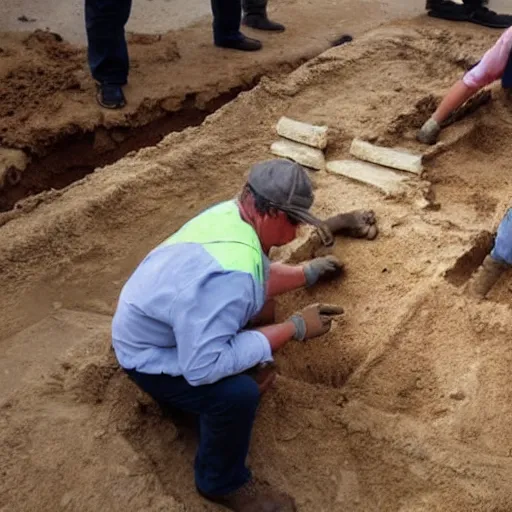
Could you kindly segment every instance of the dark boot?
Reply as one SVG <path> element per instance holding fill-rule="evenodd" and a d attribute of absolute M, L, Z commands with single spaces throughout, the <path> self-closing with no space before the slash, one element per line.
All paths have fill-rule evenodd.
<path fill-rule="evenodd" d="M 481 6 L 476 8 L 469 13 L 469 21 L 473 23 L 491 28 L 502 29 L 509 28 L 512 24 L 512 15 L 503 14 L 499 14 L 491 10 L 486 7 Z"/>
<path fill-rule="evenodd" d="M 269 20 L 266 14 L 245 14 L 242 23 L 246 26 L 256 29 L 269 31 L 282 32 L 285 30 L 285 26 L 279 23 Z"/>
<path fill-rule="evenodd" d="M 267 13 L 267 0 L 243 0 L 242 4 L 244 15 L 242 22 L 244 25 L 252 28 L 261 30 L 281 32 L 285 30 L 285 28 L 282 24 L 269 20 Z"/>
<path fill-rule="evenodd" d="M 449 0 L 427 0 L 426 7 L 429 16 L 454 21 L 469 21 L 468 9 L 463 5 L 454 2 Z"/>
<path fill-rule="evenodd" d="M 260 41 L 255 39 L 249 38 L 242 34 L 242 37 L 235 39 L 229 39 L 224 41 L 216 42 L 216 46 L 226 48 L 234 49 L 244 51 L 256 51 L 261 49 L 262 45 Z"/>
<path fill-rule="evenodd" d="M 484 6 L 484 2 L 480 0 L 468 0 L 462 5 L 449 0 L 427 0 L 426 7 L 429 16 L 454 21 L 465 21 L 492 28 L 504 29 L 512 26 L 512 15 L 499 14 L 491 10 Z"/>
<path fill-rule="evenodd" d="M 227 508 L 236 512 L 296 512 L 296 506 L 294 500 L 288 495 L 277 491 L 268 484 L 262 483 L 253 479 L 233 492 L 222 496 L 214 496 L 203 493 L 199 490 L 198 491 L 202 496 L 210 501 L 220 504 Z"/>

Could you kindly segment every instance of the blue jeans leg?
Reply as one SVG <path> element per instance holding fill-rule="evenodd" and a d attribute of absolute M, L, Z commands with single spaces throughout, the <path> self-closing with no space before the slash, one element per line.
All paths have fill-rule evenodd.
<path fill-rule="evenodd" d="M 123 85 L 127 83 L 129 68 L 129 59 L 124 27 L 129 18 L 132 0 L 85 0 L 85 11 L 86 29 L 88 41 L 88 57 L 89 65 L 93 78 L 99 82 Z"/>
<path fill-rule="evenodd" d="M 492 251 L 491 252 L 491 257 L 495 260 L 512 265 L 512 208 L 507 211 L 498 228 L 495 243 Z"/>
<path fill-rule="evenodd" d="M 199 445 L 195 461 L 195 476 L 196 486 L 204 493 L 221 496 L 235 490 L 243 485 L 250 479 L 251 475 L 245 463 L 249 447 L 251 434 L 260 395 L 256 382 L 248 375 L 238 375 L 229 377 L 213 384 L 193 387 L 182 377 L 173 377 L 164 374 L 151 375 L 129 370 L 128 375 L 139 387 L 160 403 L 199 415 L 200 434 Z"/>
<path fill-rule="evenodd" d="M 215 44 L 222 44 L 223 42 L 242 39 L 244 35 L 240 32 L 241 14 L 241 0 L 211 0 L 211 4 L 213 16 L 213 31 Z"/>

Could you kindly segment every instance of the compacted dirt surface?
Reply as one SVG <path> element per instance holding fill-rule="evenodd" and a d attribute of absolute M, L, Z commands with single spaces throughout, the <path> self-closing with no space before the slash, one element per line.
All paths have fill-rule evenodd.
<path fill-rule="evenodd" d="M 61 189 L 97 168 L 114 162 L 130 151 L 157 144 L 168 133 L 201 123 L 205 117 L 233 98 L 241 91 L 250 89 L 264 76 L 277 76 L 286 74 L 331 46 L 341 36 L 348 33 L 355 37 L 389 19 L 421 13 L 424 5 L 401 1 L 391 3 L 368 0 L 345 0 L 338 2 L 327 0 L 273 0 L 269 6 L 271 16 L 284 22 L 288 30 L 282 34 L 266 33 L 243 28 L 248 35 L 261 38 L 265 46 L 262 52 L 247 53 L 213 47 L 212 41 L 211 15 L 204 15 L 209 9 L 208 4 L 193 16 L 194 24 L 184 12 L 193 10 L 193 5 L 183 0 L 173 0 L 173 9 L 181 8 L 183 16 L 173 17 L 166 26 L 177 28 L 169 32 L 158 33 L 171 8 L 166 0 L 135 1 L 128 31 L 147 28 L 147 33 L 128 33 L 130 60 L 129 84 L 125 89 L 128 105 L 120 111 L 108 111 L 98 106 L 95 100 L 95 86 L 86 64 L 86 48 L 70 43 L 57 32 L 65 26 L 64 36 L 69 36 L 78 30 L 84 33 L 83 2 L 72 9 L 82 14 L 69 17 L 68 7 L 45 6 L 43 1 L 32 7 L 29 2 L 13 5 L 9 1 L 0 23 L 0 29 L 23 28 L 29 32 L 0 33 L 0 211 L 8 211 L 23 197 L 51 189 Z M 49 17 L 47 26 L 41 19 L 43 12 Z M 24 17 L 35 22 L 20 22 L 17 18 Z M 160 23 L 152 22 L 159 11 Z"/>
<path fill-rule="evenodd" d="M 415 133 L 449 87 L 497 37 L 497 32 L 421 19 L 384 25 L 357 38 L 353 43 L 328 50 L 284 77 L 264 77 L 252 91 L 244 92 L 196 126 L 169 135 L 155 146 L 134 152 L 63 189 L 32 196 L 0 215 L 0 302 L 2 311 L 0 363 L 0 511 L 96 511 L 100 510 L 189 511 L 218 511 L 195 494 L 192 466 L 197 437 L 193 427 L 177 418 L 168 417 L 119 370 L 110 347 L 110 322 L 120 288 L 142 256 L 208 204 L 235 196 L 252 162 L 270 158 L 269 145 L 276 139 L 275 124 L 282 115 L 330 127 L 327 160 L 346 158 L 353 137 L 427 153 L 423 181 L 430 189 L 428 204 L 412 194 L 390 199 L 370 187 L 321 171 L 311 174 L 316 186 L 316 212 L 324 216 L 356 208 L 374 208 L 382 231 L 375 241 L 338 239 L 333 252 L 346 263 L 346 276 L 339 282 L 283 297 L 278 304 L 281 318 L 310 302 L 334 302 L 345 306 L 345 316 L 327 336 L 304 344 L 291 343 L 275 358 L 281 372 L 273 389 L 262 399 L 249 458 L 255 474 L 294 495 L 301 511 L 504 512 L 512 510 L 512 412 L 510 276 L 504 276 L 485 302 L 477 302 L 465 294 L 466 283 L 489 249 L 493 233 L 512 193 L 510 142 L 512 134 L 512 106 L 497 85 L 492 88 L 492 101 L 443 132 L 440 145 L 428 149 L 413 140 Z M 47 83 L 75 94 L 79 91 L 71 75 Z M 32 141 L 35 134 L 21 125 L 12 141 Z M 298 247 L 280 252 L 292 260 L 303 257 Z M 67 47 L 65 65 L 74 66 L 76 51 Z"/>

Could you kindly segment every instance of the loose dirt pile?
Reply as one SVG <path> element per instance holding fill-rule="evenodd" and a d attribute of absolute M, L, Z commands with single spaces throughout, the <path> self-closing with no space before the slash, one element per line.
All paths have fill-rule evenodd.
<path fill-rule="evenodd" d="M 0 230 L 0 284 L 4 322 L 1 328 L 0 383 L 2 387 L 0 448 L 3 458 L 0 493 L 3 510 L 114 510 L 179 511 L 218 510 L 195 495 L 192 466 L 196 441 L 194 429 L 162 414 L 118 369 L 110 349 L 110 317 L 122 283 L 145 253 L 207 204 L 230 197 L 239 189 L 250 163 L 268 158 L 276 121 L 283 115 L 333 128 L 327 158 L 346 158 L 351 140 L 356 136 L 380 143 L 422 150 L 414 139 L 415 132 L 449 86 L 495 39 L 495 33 L 462 26 L 446 32 L 423 20 L 384 27 L 347 46 L 329 50 L 282 80 L 264 79 L 252 92 L 244 93 L 198 126 L 167 137 L 157 146 L 129 156 L 64 190 L 34 198 L 12 214 Z M 347 277 L 339 283 L 286 296 L 279 303 L 281 317 L 312 301 L 338 302 L 346 308 L 345 318 L 325 338 L 305 344 L 291 343 L 277 358 L 281 373 L 274 390 L 264 397 L 255 429 L 250 462 L 256 473 L 296 496 L 301 511 L 390 511 L 415 512 L 512 510 L 512 394 L 510 333 L 512 325 L 509 280 L 503 279 L 484 304 L 465 297 L 463 286 L 484 255 L 512 191 L 508 145 L 512 132 L 512 108 L 498 89 L 493 89 L 493 101 L 442 133 L 443 144 L 429 155 L 426 173 L 441 209 L 425 210 L 406 200 L 386 200 L 370 188 L 321 172 L 313 175 L 317 190 L 317 212 L 323 216 L 356 208 L 375 208 L 382 232 L 376 241 L 339 240 L 333 252 L 347 264 Z"/>

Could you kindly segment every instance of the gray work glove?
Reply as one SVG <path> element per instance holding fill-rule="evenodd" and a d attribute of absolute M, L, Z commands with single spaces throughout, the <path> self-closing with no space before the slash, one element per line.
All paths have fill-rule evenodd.
<path fill-rule="evenodd" d="M 417 135 L 417 140 L 423 143 L 432 145 L 436 143 L 441 129 L 440 124 L 431 117 L 429 120 L 425 122 L 420 130 Z"/>
<path fill-rule="evenodd" d="M 294 338 L 299 341 L 303 341 L 325 334 L 330 330 L 332 322 L 334 316 L 342 315 L 344 311 L 342 307 L 336 305 L 320 304 L 313 304 L 305 308 L 301 311 L 293 315 L 290 319 L 295 324 L 296 332 Z"/>
<path fill-rule="evenodd" d="M 341 275 L 343 271 L 343 265 L 335 256 L 327 256 L 313 259 L 304 266 L 304 272 L 306 280 L 306 285 L 309 287 L 320 281 L 326 281 L 337 277 Z"/>

